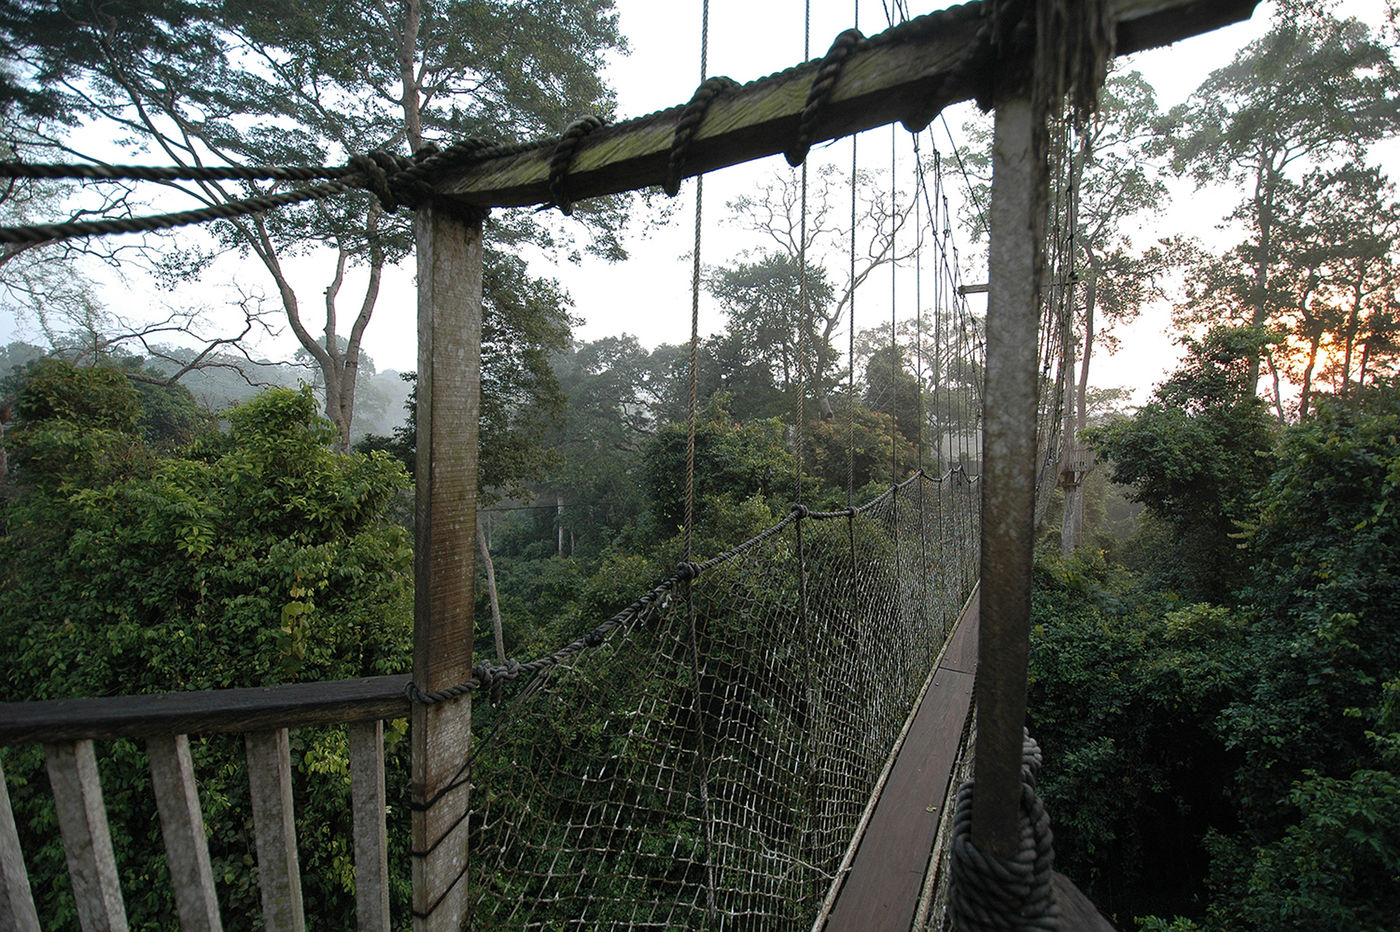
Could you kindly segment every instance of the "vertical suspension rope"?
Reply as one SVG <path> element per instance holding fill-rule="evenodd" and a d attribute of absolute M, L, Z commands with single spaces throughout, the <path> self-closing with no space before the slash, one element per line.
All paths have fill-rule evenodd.
<path fill-rule="evenodd" d="M 897 220 L 896 167 L 897 129 L 895 124 L 891 124 L 890 174 L 890 245 L 891 268 L 890 313 L 890 352 L 892 397 L 891 402 L 891 486 L 897 486 L 899 482 L 897 452 L 898 426 L 897 416 L 899 407 L 898 388 L 898 377 L 902 372 L 902 355 L 897 348 L 896 302 L 897 274 Z"/>
<path fill-rule="evenodd" d="M 807 839 L 807 864 L 816 862 L 811 855 L 816 849 L 815 798 L 817 779 L 817 762 L 814 744 L 819 730 L 816 720 L 818 698 L 812 663 L 814 644 L 808 608 L 808 591 L 803 526 L 807 509 L 803 504 L 803 486 L 805 423 L 805 369 L 808 308 L 808 286 L 806 260 L 808 195 L 808 167 L 805 157 L 801 165 L 800 211 L 798 336 L 796 349 L 797 387 L 795 411 L 795 510 L 797 517 L 794 528 L 798 575 L 799 623 L 803 646 L 803 676 L 807 718 L 806 762 L 806 790 L 804 797 L 803 837 Z M 804 2 L 803 61 L 810 60 L 811 1 Z M 810 881 L 819 885 L 820 877 L 813 872 Z"/>
<path fill-rule="evenodd" d="M 701 259 L 704 174 L 696 175 L 695 211 L 691 287 L 691 330 L 688 383 L 687 434 L 684 529 L 684 559 L 686 567 L 693 566 L 693 544 L 695 485 L 695 460 L 698 402 L 698 377 L 699 305 L 701 281 Z M 693 592 L 694 579 L 688 575 L 684 584 L 684 597 L 687 611 L 693 686 L 692 700 L 699 761 L 698 789 L 705 836 L 703 860 L 706 877 L 706 919 L 713 923 L 716 915 L 715 891 L 716 887 L 712 854 L 714 847 L 714 826 L 710 810 L 709 777 L 710 761 L 705 733 L 697 615 Z M 708 78 L 708 46 L 709 0 L 703 0 L 702 11 L 700 65 L 700 85 Z"/>

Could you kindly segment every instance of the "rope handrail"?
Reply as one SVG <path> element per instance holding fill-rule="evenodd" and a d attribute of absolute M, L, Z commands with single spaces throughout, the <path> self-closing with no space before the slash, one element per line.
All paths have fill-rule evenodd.
<path fill-rule="evenodd" d="M 937 484 L 959 477 L 972 483 L 960 464 L 950 468 L 942 477 L 934 477 L 921 469 L 860 506 L 828 512 L 809 511 L 804 505 L 794 505 L 787 515 L 759 533 L 702 562 L 682 561 L 676 570 L 626 607 L 581 636 L 552 652 L 523 664 L 511 658 L 499 665 L 484 661 L 474 665 L 471 679 L 434 691 L 425 691 L 410 680 L 403 689 L 410 700 L 422 704 L 432 704 L 457 699 L 471 692 L 492 690 L 508 682 L 555 667 L 572 659 L 587 649 L 602 644 L 614 629 L 645 616 L 653 608 L 664 604 L 681 583 L 695 580 L 703 573 L 752 550 L 800 520 L 824 521 L 840 518 L 853 518 L 876 507 L 890 497 L 921 479 Z"/>

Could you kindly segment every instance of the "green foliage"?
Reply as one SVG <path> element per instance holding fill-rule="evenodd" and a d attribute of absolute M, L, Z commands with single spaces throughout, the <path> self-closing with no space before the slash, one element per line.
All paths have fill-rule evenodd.
<path fill-rule="evenodd" d="M 1400 485 L 1400 406 L 1394 386 L 1383 386 L 1338 399 L 1323 399 L 1316 416 L 1285 431 L 1274 459 L 1275 470 L 1260 497 L 1259 520 L 1248 541 L 1257 558 L 1252 596 L 1265 611 L 1251 691 L 1230 709 L 1225 722 L 1230 739 L 1245 749 L 1252 766 L 1242 773 L 1240 793 L 1255 806 L 1254 829 L 1267 833 L 1294 815 L 1288 788 L 1309 769 L 1328 777 L 1346 778 L 1354 769 L 1372 765 L 1375 754 L 1361 722 L 1346 710 L 1371 706 L 1377 686 L 1400 670 L 1400 633 L 1396 630 L 1394 608 L 1400 592 L 1400 518 L 1395 507 Z"/>
<path fill-rule="evenodd" d="M 99 367 L 77 368 L 57 358 L 45 358 L 33 365 L 18 393 L 15 414 L 20 424 L 50 421 L 64 421 L 96 429 L 135 434 L 141 415 L 140 394 L 122 373 L 112 369 Z"/>
<path fill-rule="evenodd" d="M 1202 604 L 1185 605 L 1171 595 L 1142 590 L 1131 576 L 1088 553 L 1064 561 L 1052 548 L 1039 554 L 1035 582 L 1029 687 L 1029 728 L 1047 752 L 1040 785 L 1055 826 L 1058 867 L 1081 884 L 1103 910 L 1138 914 L 1181 902 L 1202 882 L 1207 865 L 1201 842 L 1207 826 L 1228 818 L 1226 791 L 1219 778 L 1233 763 L 1213 731 L 1214 718 L 1234 694 L 1242 675 L 1249 620 L 1229 610 Z"/>
<path fill-rule="evenodd" d="M 1133 913 L 1187 914 L 1172 921 L 1147 919 L 1147 929 L 1389 929 L 1399 908 L 1400 840 L 1393 815 L 1400 800 L 1400 634 L 1394 623 L 1400 524 L 1394 510 L 1400 467 L 1400 395 L 1391 385 L 1321 400 L 1316 415 L 1284 429 L 1264 463 L 1270 471 L 1255 496 L 1254 519 L 1244 532 L 1251 581 L 1240 608 L 1200 604 L 1184 607 L 1171 594 L 1140 589 L 1110 569 L 1041 557 L 1032 656 L 1031 715 L 1048 755 L 1042 788 L 1054 804 L 1059 864 L 1088 885 L 1098 902 Z M 1201 890 L 1204 853 L 1210 860 L 1208 888 Z"/>
<path fill-rule="evenodd" d="M 712 405 L 696 425 L 694 463 L 696 502 L 724 497 L 733 505 L 756 494 L 768 501 L 773 515 L 779 516 L 787 510 L 782 503 L 793 500 L 797 472 L 792 455 L 783 442 L 783 426 L 776 420 L 734 424 L 722 401 Z M 646 455 L 645 482 L 657 526 L 665 533 L 684 525 L 687 464 L 687 431 L 685 425 L 671 424 L 659 429 Z"/>
<path fill-rule="evenodd" d="M 1225 600 L 1246 581 L 1248 564 L 1236 541 L 1242 523 L 1252 519 L 1252 495 L 1268 474 L 1269 464 L 1260 454 L 1270 448 L 1273 435 L 1268 416 L 1248 385 L 1248 361 L 1260 346 L 1261 334 L 1250 328 L 1214 329 L 1200 341 L 1185 339 L 1188 354 L 1183 366 L 1156 390 L 1153 400 L 1133 415 L 1084 432 L 1085 439 L 1112 463 L 1113 481 L 1132 486 L 1134 500 L 1142 502 L 1171 528 L 1170 546 L 1160 556 L 1154 571 L 1160 581 L 1190 599 Z"/>
<path fill-rule="evenodd" d="M 96 423 L 114 423 L 108 410 L 65 403 L 61 392 L 35 389 L 15 445 L 32 466 L 16 473 L 21 487 L 4 508 L 8 532 L 0 541 L 0 642 L 8 646 L 0 666 L 0 689 L 7 700 L 113 695 L 312 681 L 402 672 L 408 666 L 411 610 L 410 549 L 405 531 L 384 518 L 384 510 L 407 482 L 403 470 L 386 455 L 346 456 L 331 452 L 335 428 L 320 416 L 310 391 L 272 390 L 229 412 L 227 432 L 202 436 L 182 454 L 112 462 L 99 474 L 78 458 L 63 459 L 54 452 L 80 450 L 91 437 L 108 444 L 127 434 L 87 427 L 64 416 L 90 416 Z M 343 731 L 300 730 L 292 741 L 299 818 L 307 835 L 302 854 L 307 907 L 338 928 L 349 922 L 348 794 Z M 161 926 L 172 913 L 143 755 L 130 743 L 116 742 L 99 755 L 129 914 L 134 924 Z M 257 892 L 250 875 L 252 843 L 242 751 L 236 742 L 209 738 L 194 745 L 224 915 L 257 915 Z M 26 854 L 36 879 L 65 875 L 39 758 L 26 750 L 6 759 Z M 44 921 L 56 927 L 74 923 L 65 883 L 35 883 Z M 118 400 L 119 424 L 134 432 L 137 420 L 123 376 L 97 379 Z M 34 449 L 48 450 L 43 476 L 33 478 Z"/>

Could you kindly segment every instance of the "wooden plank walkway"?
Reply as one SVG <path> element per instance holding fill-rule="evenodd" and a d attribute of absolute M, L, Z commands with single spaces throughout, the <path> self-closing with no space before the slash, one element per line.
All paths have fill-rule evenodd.
<path fill-rule="evenodd" d="M 828 932 L 907 932 L 912 925 L 945 801 L 971 701 L 976 668 L 979 597 L 972 597 L 914 717 L 886 781 L 824 929 Z"/>

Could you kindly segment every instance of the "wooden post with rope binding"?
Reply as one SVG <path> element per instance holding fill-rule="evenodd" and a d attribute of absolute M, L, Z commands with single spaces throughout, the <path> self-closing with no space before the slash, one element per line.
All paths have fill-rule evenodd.
<path fill-rule="evenodd" d="M 482 219 L 427 203 L 418 208 L 414 227 L 417 249 L 419 330 L 413 683 L 425 693 L 467 681 L 472 675 L 474 589 L 482 305 Z M 411 722 L 412 908 L 414 932 L 455 932 L 463 926 L 467 911 L 467 838 L 468 786 L 465 762 L 470 738 L 471 693 L 433 704 L 414 703 Z"/>

